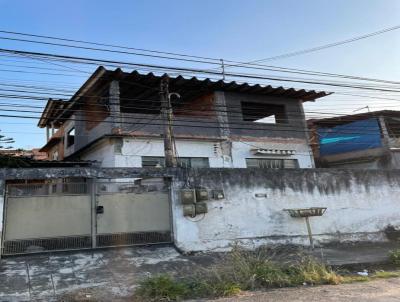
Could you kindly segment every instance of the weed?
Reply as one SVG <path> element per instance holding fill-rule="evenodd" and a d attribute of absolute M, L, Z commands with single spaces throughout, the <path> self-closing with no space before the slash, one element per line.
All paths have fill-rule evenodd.
<path fill-rule="evenodd" d="M 136 295 L 144 300 L 149 301 L 178 301 L 184 298 L 188 295 L 189 290 L 189 286 L 185 283 L 174 280 L 170 277 L 165 275 L 160 275 L 162 276 L 158 276 L 145 279 L 139 286 L 138 290 L 136 291 Z"/>
<path fill-rule="evenodd" d="M 188 277 L 180 281 L 174 280 L 167 276 L 161 276 L 150 278 L 142 282 L 136 294 L 143 299 L 149 301 L 161 300 L 168 301 L 174 301 L 182 299 L 197 298 L 211 298 L 236 295 L 243 290 L 249 290 L 282 287 L 295 286 L 306 284 L 314 285 L 319 284 L 340 284 L 344 279 L 328 267 L 308 257 L 302 257 L 298 262 L 285 263 L 273 261 L 265 250 L 260 249 L 254 252 L 251 252 L 235 248 L 232 252 L 227 255 L 219 264 L 212 267 L 194 272 L 192 277 Z"/>
<path fill-rule="evenodd" d="M 400 277 L 400 272 L 398 271 L 377 271 L 373 276 L 374 279 L 391 278 Z"/>
<path fill-rule="evenodd" d="M 362 282 L 366 282 L 371 280 L 371 278 L 367 276 L 353 275 L 349 275 L 351 276 L 344 276 L 342 280 L 342 283 L 349 283 Z"/>
<path fill-rule="evenodd" d="M 397 266 L 400 266 L 400 249 L 396 249 L 398 250 L 390 251 L 389 254 L 389 258 L 392 263 L 393 264 Z"/>

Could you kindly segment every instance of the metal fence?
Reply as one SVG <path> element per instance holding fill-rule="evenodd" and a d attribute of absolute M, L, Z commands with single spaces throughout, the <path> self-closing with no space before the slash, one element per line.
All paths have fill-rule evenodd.
<path fill-rule="evenodd" d="M 58 195 L 77 195 L 88 194 L 88 183 L 42 183 L 40 184 L 11 184 L 7 185 L 7 195 L 11 197 L 41 196 Z"/>

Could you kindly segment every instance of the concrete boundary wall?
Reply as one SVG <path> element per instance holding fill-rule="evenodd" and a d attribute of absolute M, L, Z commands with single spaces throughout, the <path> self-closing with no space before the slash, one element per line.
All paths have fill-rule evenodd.
<path fill-rule="evenodd" d="M 390 226 L 400 230 L 400 171 L 342 170 L 323 169 L 305 170 L 216 169 L 194 171 L 182 172 L 176 176 L 173 186 L 173 214 L 175 241 L 176 246 L 183 251 L 226 250 L 233 244 L 238 243 L 251 248 L 266 244 L 309 244 L 306 225 L 304 218 L 292 218 L 284 209 L 319 207 L 327 207 L 326 213 L 321 217 L 311 217 L 310 219 L 316 245 L 340 242 L 373 241 L 388 241 L 385 230 Z M 179 193 L 180 189 L 188 186 L 194 188 L 207 188 L 211 194 L 213 189 L 224 190 L 225 199 L 208 201 L 208 213 L 203 216 L 199 215 L 193 218 L 183 217 Z"/>
<path fill-rule="evenodd" d="M 303 218 L 291 218 L 283 209 L 290 208 L 317 207 L 328 207 L 326 213 L 321 217 L 310 218 L 316 244 L 326 244 L 334 242 L 363 241 L 388 241 L 386 230 L 389 225 L 400 230 L 400 170 L 359 170 L 313 169 L 268 170 L 258 169 L 154 169 L 132 168 L 44 168 L 42 169 L 0 169 L 0 188 L 4 192 L 2 182 L 13 179 L 44 179 L 68 177 L 105 178 L 132 178 L 167 177 L 172 180 L 171 196 L 173 233 L 175 245 L 183 251 L 225 250 L 237 242 L 250 247 L 266 244 L 308 244 L 307 230 Z M 180 198 L 181 188 L 206 188 L 209 192 L 208 213 L 191 218 L 183 216 L 183 208 Z M 220 200 L 211 199 L 212 190 L 224 190 L 225 198 Z M 2 209 L 2 197 L 0 193 L 0 206 Z"/>

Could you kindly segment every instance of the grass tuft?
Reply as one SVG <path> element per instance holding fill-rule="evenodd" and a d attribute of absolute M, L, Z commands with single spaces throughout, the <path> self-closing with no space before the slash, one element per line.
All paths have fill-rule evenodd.
<path fill-rule="evenodd" d="M 326 284 L 338 284 L 343 282 L 343 278 L 325 265 L 309 257 L 300 257 L 300 260 L 294 261 L 288 263 L 273 261 L 268 253 L 264 250 L 260 249 L 255 252 L 251 252 L 235 248 L 232 252 L 227 255 L 219 264 L 207 269 L 200 270 L 194 273 L 192 277 L 187 277 L 181 280 L 174 280 L 167 276 L 150 277 L 141 283 L 136 293 L 138 300 L 155 301 L 178 301 L 182 299 L 205 298 L 212 298 L 230 296 L 239 294 L 242 290 L 250 290 L 283 287 L 297 286 L 305 284 L 311 285 Z"/>
<path fill-rule="evenodd" d="M 157 276 L 145 279 L 144 281 L 140 283 L 138 290 L 135 293 L 145 301 L 178 301 L 182 299 L 187 296 L 190 289 L 187 284 L 174 280 L 170 277 L 165 275 Z"/>
<path fill-rule="evenodd" d="M 393 278 L 400 277 L 400 272 L 398 271 L 377 271 L 373 276 L 374 279 Z"/>

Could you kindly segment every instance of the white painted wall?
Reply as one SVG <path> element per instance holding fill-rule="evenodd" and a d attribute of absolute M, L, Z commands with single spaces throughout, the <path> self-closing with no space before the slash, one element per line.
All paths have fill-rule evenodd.
<path fill-rule="evenodd" d="M 124 139 L 121 153 L 115 155 L 115 167 L 142 167 L 142 156 L 149 156 L 164 157 L 164 149 L 163 140 L 147 139 L 149 140 L 139 139 Z M 176 140 L 176 144 L 178 155 L 181 157 L 205 157 L 209 158 L 210 167 L 223 167 L 223 161 L 219 146 L 219 143 L 200 141 L 180 140 Z M 218 147 L 214 151 L 214 143 Z"/>
<path fill-rule="evenodd" d="M 314 168 L 312 153 L 310 153 L 309 147 L 306 143 L 296 142 L 289 141 L 279 142 L 274 141 L 268 142 L 244 142 L 238 141 L 232 143 L 232 153 L 233 167 L 238 168 L 246 168 L 246 158 L 265 158 L 288 159 L 297 159 L 299 164 L 299 168 Z M 254 155 L 254 154 L 251 150 L 257 148 L 267 149 L 288 150 L 295 150 L 296 154 L 288 156 L 277 156 L 273 155 L 265 156 Z"/>
<path fill-rule="evenodd" d="M 97 161 L 100 165 L 102 167 L 116 167 L 115 160 L 116 157 L 114 149 L 115 149 L 114 145 L 110 143 L 104 143 L 100 145 L 96 145 L 84 152 L 81 156 L 81 160 Z"/>
<path fill-rule="evenodd" d="M 313 233 L 317 244 L 333 241 L 387 241 L 386 237 L 383 231 L 388 224 L 400 228 L 400 215 L 399 188 L 387 182 L 382 182 L 376 185 L 370 185 L 368 190 L 364 187 L 365 183 L 352 181 L 348 189 L 344 188 L 329 194 L 324 194 L 316 190 L 308 192 L 306 187 L 304 191 L 295 191 L 287 187 L 282 191 L 278 189 L 274 190 L 264 186 L 247 187 L 239 183 L 233 187 L 221 180 L 221 185 L 225 192 L 225 200 L 208 202 L 208 213 L 203 216 L 199 215 L 193 218 L 183 216 L 177 183 L 173 191 L 173 222 L 175 241 L 178 248 L 184 251 L 198 251 L 227 250 L 235 241 L 248 247 L 256 247 L 263 244 L 309 244 L 305 222 L 303 218 L 293 218 L 282 209 L 289 208 L 318 207 L 328 207 L 326 213 L 321 217 L 314 217 L 310 218 Z M 266 193 L 267 197 L 259 198 L 255 197 L 255 193 Z"/>
<path fill-rule="evenodd" d="M 176 145 L 179 157 L 205 157 L 209 158 L 210 167 L 215 168 L 221 168 L 225 167 L 234 168 L 246 168 L 246 158 L 270 158 L 297 159 L 299 163 L 300 168 L 313 168 L 313 160 L 308 147 L 305 143 L 295 141 L 273 142 L 232 142 L 232 156 L 223 156 L 221 148 L 221 143 L 209 141 L 181 140 L 176 140 Z M 106 145 L 104 144 L 94 147 L 85 152 L 80 158 L 84 160 L 95 160 L 101 163 L 101 167 L 142 167 L 142 156 L 147 156 L 164 157 L 164 148 L 162 139 L 144 139 L 124 138 L 120 152 L 111 144 Z M 295 150 L 297 154 L 289 156 L 255 156 L 251 150 L 256 147 L 270 149 Z"/>

